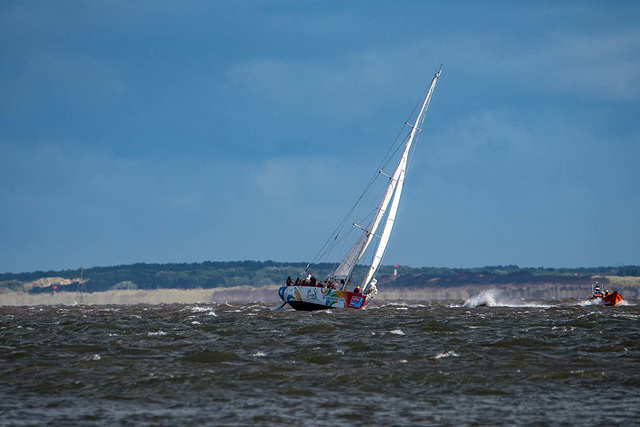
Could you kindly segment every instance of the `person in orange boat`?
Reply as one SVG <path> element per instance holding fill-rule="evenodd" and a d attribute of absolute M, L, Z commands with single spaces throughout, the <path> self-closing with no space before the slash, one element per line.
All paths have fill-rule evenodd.
<path fill-rule="evenodd" d="M 360 293 L 360 287 L 358 286 L 357 285 L 354 291 L 356 293 Z"/>
<path fill-rule="evenodd" d="M 602 298 L 605 296 L 602 292 L 600 287 L 598 286 L 600 285 L 596 285 L 594 291 L 592 298 Z"/>

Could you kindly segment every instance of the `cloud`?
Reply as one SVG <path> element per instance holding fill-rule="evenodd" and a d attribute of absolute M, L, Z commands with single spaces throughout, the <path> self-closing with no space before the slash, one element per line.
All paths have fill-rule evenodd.
<path fill-rule="evenodd" d="M 268 159 L 255 167 L 257 168 L 252 172 L 254 182 L 265 198 L 272 202 L 288 205 L 287 201 L 292 202 L 292 198 L 299 191 L 300 176 L 305 174 L 305 163 L 297 159 Z"/>
<path fill-rule="evenodd" d="M 640 31 L 629 31 L 622 33 L 613 33 L 601 36 L 557 34 L 550 37 L 551 45 L 548 50 L 548 58 L 551 62 L 551 73 L 547 78 L 552 88 L 560 92 L 572 93 L 580 96 L 629 101 L 640 101 Z M 547 67 L 542 63 L 543 68 Z"/>
<path fill-rule="evenodd" d="M 12 66 L 18 67 L 17 71 L 8 77 L 9 81 L 4 83 L 8 94 L 15 104 L 36 108 L 41 104 L 48 102 L 54 111 L 64 108 L 82 109 L 91 108 L 104 103 L 120 100 L 125 96 L 130 95 L 131 90 L 130 85 L 122 73 L 105 59 L 98 56 L 83 55 L 56 50 L 52 51 L 31 53 L 24 61 L 20 61 Z"/>
<path fill-rule="evenodd" d="M 229 77 L 261 96 L 261 101 L 265 101 L 280 110 L 290 113 L 304 109 L 317 116 L 319 120 L 326 119 L 337 120 L 370 117 L 375 106 L 380 103 L 379 98 L 366 93 L 372 88 L 370 80 L 376 78 L 361 71 L 367 68 L 364 63 L 360 67 L 350 61 L 346 64 L 330 64 L 323 62 L 271 59 L 255 59 L 233 66 L 228 73 Z M 362 102 L 364 98 L 373 102 Z"/>
<path fill-rule="evenodd" d="M 409 177 L 405 202 L 415 207 L 416 223 L 433 207 L 442 214 L 438 226 L 462 229 L 448 260 L 457 259 L 457 251 L 469 238 L 471 247 L 478 229 L 497 231 L 506 223 L 515 236 L 522 223 L 545 219 L 530 234 L 556 237 L 554 230 L 572 227 L 574 211 L 585 212 L 600 202 L 612 210 L 581 221 L 594 229 L 622 212 L 637 212 L 637 159 L 640 43 L 635 6 L 530 5 L 488 9 L 484 6 L 417 3 L 406 7 L 304 3 L 299 4 L 199 3 L 177 8 L 170 2 L 127 5 L 92 3 L 58 6 L 22 4 L 0 8 L 1 48 L 7 59 L 0 84 L 0 119 L 4 135 L 0 147 L 0 204 L 3 222 L 0 252 L 35 253 L 44 238 L 51 237 L 62 243 L 79 227 L 94 243 L 95 263 L 134 262 L 144 252 L 148 260 L 199 259 L 199 245 L 207 245 L 211 258 L 305 259 L 295 240 L 304 238 L 314 250 L 348 210 L 441 62 L 445 65 Z M 398 242 L 406 260 L 422 247 Z M 70 240 L 55 247 L 70 253 L 79 245 Z M 31 259 L 55 265 L 48 253 Z M 31 257 L 22 255 L 14 259 L 26 266 Z M 520 260 L 532 254 L 522 247 Z M 510 245 L 507 236 L 495 246 Z M 636 223 L 619 221 L 621 228 Z M 471 257 L 461 263 L 476 264 Z"/>

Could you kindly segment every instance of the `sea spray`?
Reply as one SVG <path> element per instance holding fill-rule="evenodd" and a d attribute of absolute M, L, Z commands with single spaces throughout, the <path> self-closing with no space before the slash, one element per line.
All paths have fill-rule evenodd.
<path fill-rule="evenodd" d="M 464 302 L 463 307 L 473 307 L 486 306 L 491 307 L 496 306 L 496 297 L 500 294 L 499 290 L 495 289 L 490 289 L 483 291 L 478 295 L 470 297 Z"/>
<path fill-rule="evenodd" d="M 468 298 L 464 301 L 463 307 L 473 308 L 476 307 L 518 307 L 541 308 L 548 308 L 554 305 L 547 302 L 516 300 L 505 295 L 498 289 L 492 288 L 483 291 L 479 294 Z"/>

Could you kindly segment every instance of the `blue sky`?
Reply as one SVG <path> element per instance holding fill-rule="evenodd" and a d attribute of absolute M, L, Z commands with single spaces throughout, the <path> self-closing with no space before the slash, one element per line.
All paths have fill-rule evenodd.
<path fill-rule="evenodd" d="M 444 66 L 406 184 L 396 227 L 384 263 L 417 266 L 467 267 L 503 264 L 558 267 L 640 264 L 640 3 L 631 1 L 595 2 L 251 1 L 217 2 L 125 1 L 7 1 L 0 3 L 0 273 L 151 262 L 186 262 L 244 260 L 310 261 L 359 194 L 441 62 Z"/>

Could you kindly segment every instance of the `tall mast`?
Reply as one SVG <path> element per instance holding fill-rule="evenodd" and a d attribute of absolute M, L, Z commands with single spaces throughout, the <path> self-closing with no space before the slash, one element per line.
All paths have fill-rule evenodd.
<path fill-rule="evenodd" d="M 387 193 L 391 190 L 394 193 L 391 205 L 372 263 L 362 284 L 362 290 L 364 291 L 374 277 L 386 250 L 395 220 L 402 190 L 404 184 L 409 152 L 417 132 L 421 130 L 436 82 L 442 72 L 441 68 L 434 76 L 419 113 L 413 126 L 409 138 L 407 142 L 402 156 L 393 174 L 390 178 L 390 183 L 388 187 L 383 200 L 384 208 L 386 210 L 385 200 L 388 205 Z M 375 231 L 374 227 L 371 233 Z"/>

